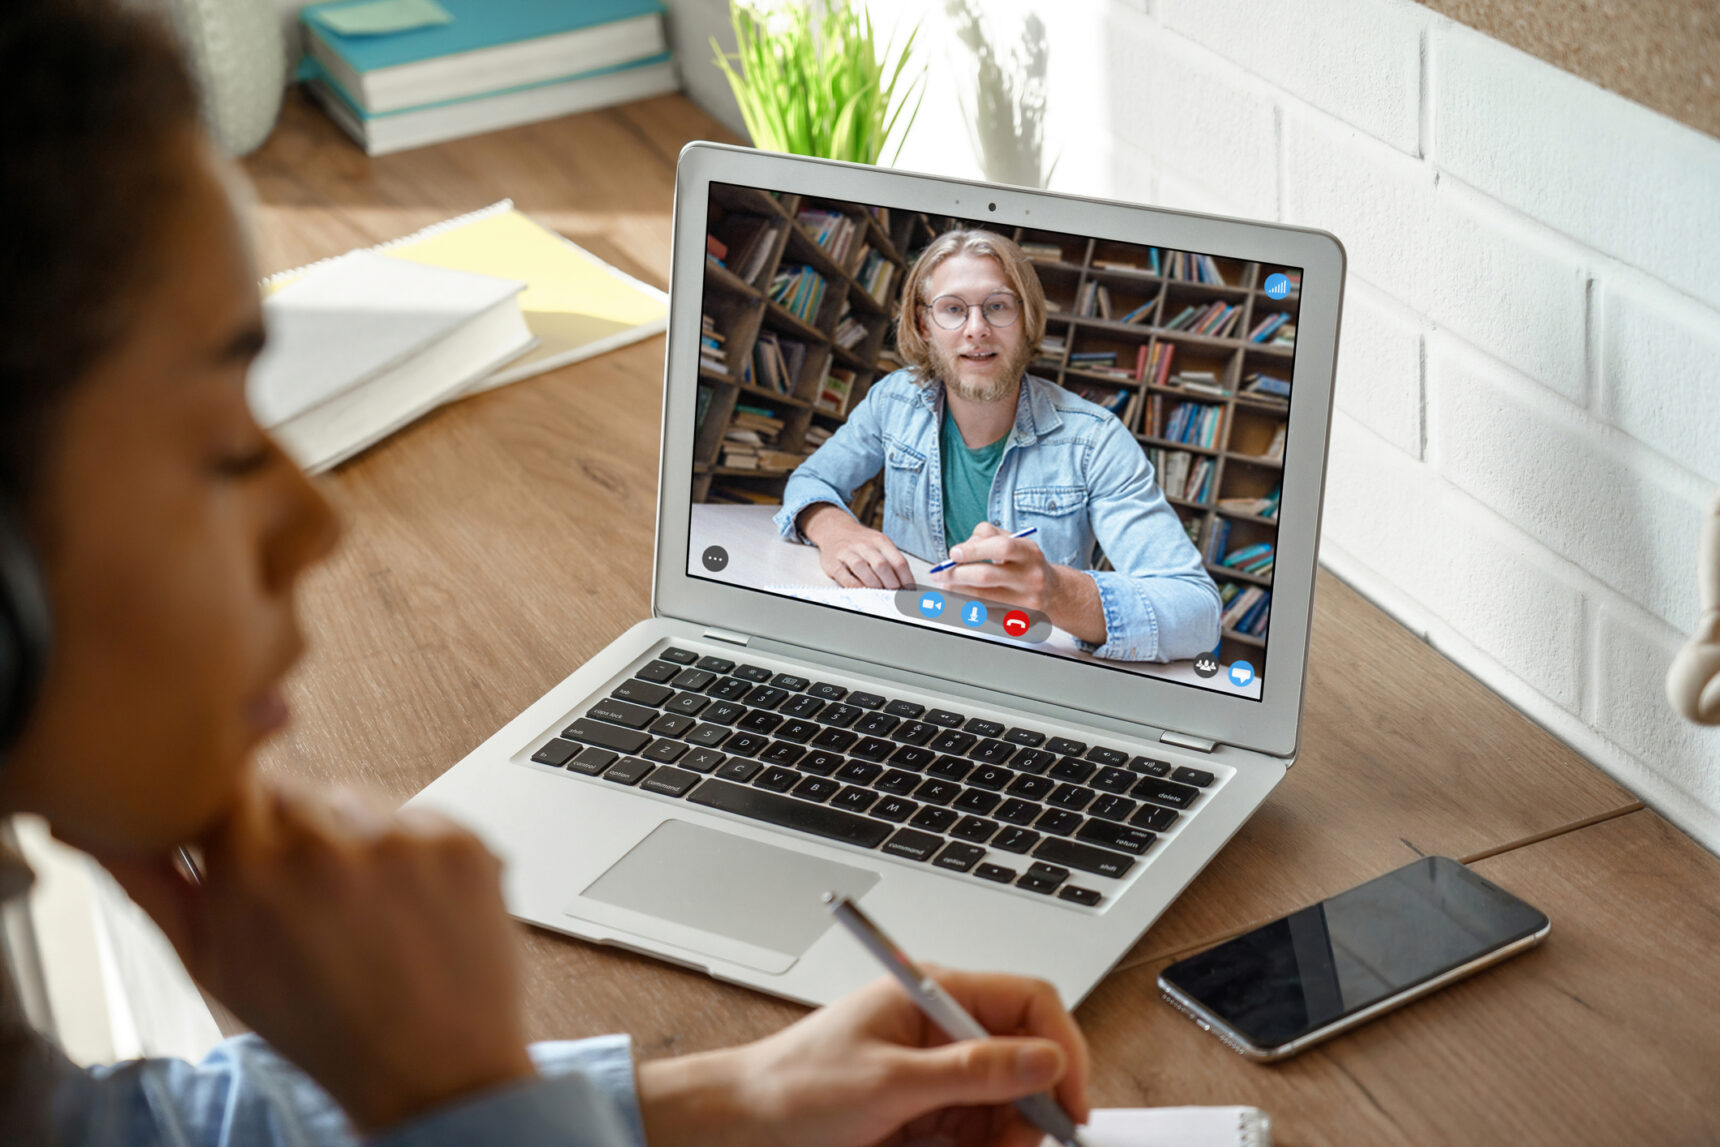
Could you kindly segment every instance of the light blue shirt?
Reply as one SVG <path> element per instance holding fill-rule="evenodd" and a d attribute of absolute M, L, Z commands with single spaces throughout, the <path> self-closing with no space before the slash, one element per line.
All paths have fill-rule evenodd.
<path fill-rule="evenodd" d="M 1085 571 L 1096 583 L 1107 627 L 1103 646 L 1081 645 L 1099 657 L 1130 661 L 1168 661 L 1193 657 L 1218 645 L 1221 598 L 1196 549 L 1158 486 L 1143 450 L 1115 415 L 1046 380 L 1027 374 L 1020 389 L 1015 422 L 991 486 L 989 518 L 1007 532 L 1037 526 L 1036 540 L 1049 562 Z M 825 501 L 846 507 L 855 489 L 883 469 L 885 490 L 883 531 L 900 550 L 934 562 L 946 558 L 939 439 L 944 394 L 942 384 L 920 385 L 910 370 L 898 370 L 875 383 L 842 426 L 789 477 L 776 524 L 784 539 L 805 543 L 795 521 L 805 508 Z M 1102 551 L 1114 569 L 1093 571 L 1096 552 Z"/>

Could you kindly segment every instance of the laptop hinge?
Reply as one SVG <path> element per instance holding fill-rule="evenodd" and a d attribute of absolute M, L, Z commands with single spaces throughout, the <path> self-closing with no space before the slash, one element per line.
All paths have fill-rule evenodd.
<path fill-rule="evenodd" d="M 732 632 L 715 628 L 706 628 L 701 635 L 706 638 L 717 640 L 743 647 L 748 646 L 750 639 L 750 635 Z"/>
<path fill-rule="evenodd" d="M 1216 742 L 1170 731 L 1161 733 L 1160 742 L 1205 753 L 1212 753 L 1216 747 Z"/>

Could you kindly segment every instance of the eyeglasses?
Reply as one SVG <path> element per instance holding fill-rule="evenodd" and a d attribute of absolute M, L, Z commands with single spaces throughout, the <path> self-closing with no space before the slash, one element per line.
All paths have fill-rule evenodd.
<path fill-rule="evenodd" d="M 1015 323 L 1020 315 L 1020 300 L 1013 292 L 998 291 L 988 295 L 981 303 L 971 304 L 956 295 L 943 295 L 924 305 L 931 313 L 933 321 L 940 327 L 947 330 L 958 330 L 967 324 L 971 311 L 977 307 L 985 321 L 994 328 L 1007 327 Z"/>

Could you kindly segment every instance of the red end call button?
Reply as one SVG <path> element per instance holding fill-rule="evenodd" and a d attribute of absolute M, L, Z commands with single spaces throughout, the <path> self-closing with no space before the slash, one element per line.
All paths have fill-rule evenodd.
<path fill-rule="evenodd" d="M 1004 616 L 1002 623 L 1005 632 L 1012 637 L 1019 638 L 1025 635 L 1031 626 L 1031 620 L 1023 610 L 1012 610 Z"/>

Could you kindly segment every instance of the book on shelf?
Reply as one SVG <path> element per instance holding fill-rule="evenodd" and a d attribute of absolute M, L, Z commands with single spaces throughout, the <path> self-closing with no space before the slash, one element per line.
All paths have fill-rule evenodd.
<path fill-rule="evenodd" d="M 1270 340 L 1266 345 L 1288 347 L 1295 345 L 1296 325 L 1292 322 L 1286 322 L 1278 327 L 1272 334 Z"/>
<path fill-rule="evenodd" d="M 843 314 L 832 336 L 833 341 L 842 349 L 851 351 L 866 339 L 869 333 L 868 328 L 859 320 L 852 315 L 845 306 Z"/>
<path fill-rule="evenodd" d="M 832 367 L 828 371 L 815 404 L 815 409 L 838 416 L 845 416 L 856 378 L 855 371 L 846 368 Z"/>
<path fill-rule="evenodd" d="M 1221 614 L 1221 624 L 1224 629 L 1251 636 L 1263 636 L 1270 607 L 1271 590 L 1258 586 L 1239 587 L 1232 583 L 1227 583 L 1227 588 L 1233 588 L 1238 591 L 1228 598 Z"/>
<path fill-rule="evenodd" d="M 1262 319 L 1250 330 L 1247 336 L 1247 342 L 1264 342 L 1286 323 L 1290 321 L 1291 317 L 1288 312 L 1277 312 Z"/>
<path fill-rule="evenodd" d="M 1229 286 L 1216 261 L 1211 256 L 1186 251 L 1174 251 L 1166 253 L 1164 276 L 1168 278 L 1219 286 Z"/>
<path fill-rule="evenodd" d="M 747 380 L 756 386 L 783 394 L 790 394 L 795 390 L 810 349 L 805 343 L 768 330 L 760 331 L 754 343 L 752 369 Z"/>
<path fill-rule="evenodd" d="M 790 264 L 781 267 L 773 278 L 768 292 L 770 298 L 796 317 L 809 324 L 813 324 L 826 290 L 826 279 L 812 268 L 801 265 Z"/>
<path fill-rule="evenodd" d="M 1275 428 L 1273 435 L 1264 452 L 1258 457 L 1271 460 L 1282 460 L 1287 438 L 1287 423 L 1279 422 Z"/>
<path fill-rule="evenodd" d="M 1098 284 L 1095 293 L 1095 301 L 1098 317 L 1104 320 L 1111 320 L 1113 316 L 1112 306 L 1108 287 L 1104 284 Z"/>
<path fill-rule="evenodd" d="M 1046 356 L 1061 359 L 1065 353 L 1067 344 L 1063 335 L 1047 335 L 1042 339 L 1041 346 L 1042 353 Z"/>
<path fill-rule="evenodd" d="M 1157 302 L 1156 298 L 1141 304 L 1122 315 L 1118 321 L 1128 324 L 1145 323 Z"/>
<path fill-rule="evenodd" d="M 1138 351 L 1136 366 L 1136 379 L 1159 386 L 1167 386 L 1173 356 L 1176 348 L 1174 344 L 1166 342 L 1158 342 L 1149 347 L 1144 344 Z"/>
<path fill-rule="evenodd" d="M 701 325 L 700 352 L 700 368 L 725 376 L 730 374 L 724 347 L 726 337 L 717 330 L 714 319 L 708 314 L 703 314 Z"/>
<path fill-rule="evenodd" d="M 1216 467 L 1213 459 L 1184 452 L 1150 447 L 1147 451 L 1149 461 L 1153 466 L 1161 490 L 1166 497 L 1203 504 L 1208 500 L 1209 486 Z"/>
<path fill-rule="evenodd" d="M 1169 420 L 1160 436 L 1167 440 L 1210 449 L 1215 447 L 1222 424 L 1224 407 L 1190 401 L 1178 403 L 1171 411 Z"/>
<path fill-rule="evenodd" d="M 819 246 L 839 265 L 845 265 L 852 240 L 860 229 L 860 223 L 855 219 L 840 212 L 816 208 L 806 208 L 798 213 L 797 220 Z"/>
<path fill-rule="evenodd" d="M 695 438 L 702 434 L 707 417 L 714 401 L 714 391 L 710 385 L 700 383 L 697 388 L 695 418 Z"/>
<path fill-rule="evenodd" d="M 726 258 L 728 253 L 728 247 L 715 236 L 707 234 L 707 255 L 715 260 L 721 265 Z"/>
<path fill-rule="evenodd" d="M 1276 519 L 1278 513 L 1281 496 L 1281 485 L 1274 487 L 1268 495 L 1261 497 L 1234 497 L 1218 499 L 1217 505 L 1221 510 L 1250 515 L 1265 519 Z"/>
<path fill-rule="evenodd" d="M 1142 266 L 1134 261 L 1108 258 L 1093 260 L 1093 266 L 1100 269 L 1139 272 L 1143 270 Z"/>
<path fill-rule="evenodd" d="M 706 496 L 707 502 L 720 503 L 770 505 L 780 505 L 782 499 L 779 495 L 766 490 L 757 490 L 729 483 L 714 483 Z"/>
<path fill-rule="evenodd" d="M 1062 251 L 1060 245 L 1055 243 L 1035 242 L 1024 241 L 1018 244 L 1023 253 L 1031 260 L 1057 262 L 1062 260 Z"/>
<path fill-rule="evenodd" d="M 1258 576 L 1268 576 L 1272 571 L 1275 554 L 1274 543 L 1262 542 L 1241 547 L 1226 554 L 1219 564 L 1226 568 L 1235 569 Z"/>
<path fill-rule="evenodd" d="M 1112 389 L 1077 380 L 1071 380 L 1064 385 L 1066 389 L 1120 417 L 1128 410 L 1129 401 L 1135 392 L 1128 388 L 1120 388 Z"/>
<path fill-rule="evenodd" d="M 707 239 L 707 245 L 716 240 L 726 249 L 724 265 L 738 277 L 750 284 L 754 283 L 773 253 L 776 239 L 787 225 L 781 221 L 747 213 L 732 213 L 724 217 Z"/>
<path fill-rule="evenodd" d="M 1258 371 L 1254 371 L 1244 377 L 1243 394 L 1262 399 L 1287 402 L 1292 390 L 1289 381 Z"/>
<path fill-rule="evenodd" d="M 1220 564 L 1220 559 L 1225 552 L 1231 528 L 1231 520 L 1221 517 L 1214 517 L 1202 551 L 1206 564 L 1216 566 Z"/>
<path fill-rule="evenodd" d="M 886 300 L 897 267 L 879 252 L 868 247 L 864 249 L 856 279 L 863 290 L 876 301 L 881 303 Z"/>

